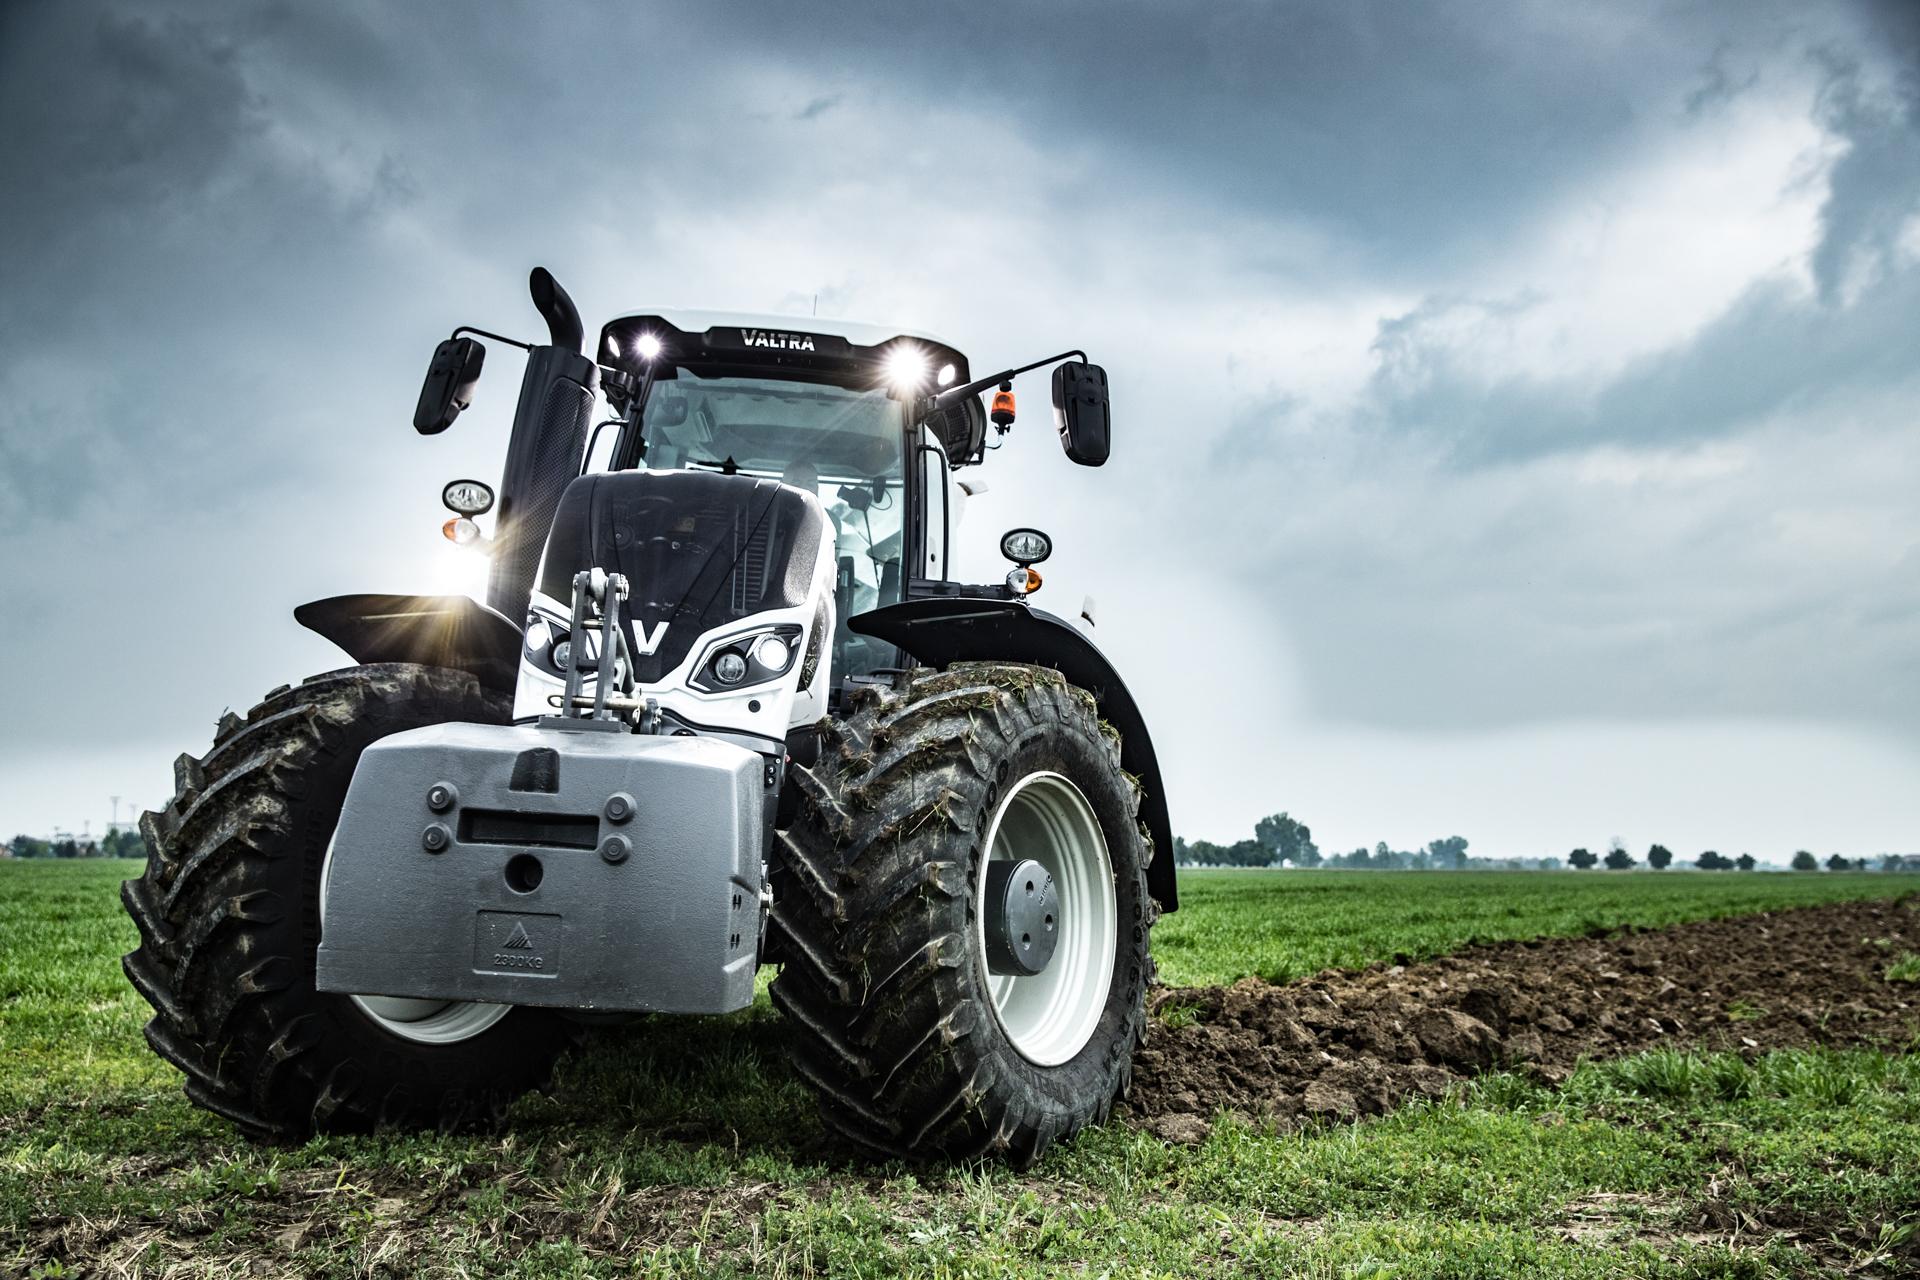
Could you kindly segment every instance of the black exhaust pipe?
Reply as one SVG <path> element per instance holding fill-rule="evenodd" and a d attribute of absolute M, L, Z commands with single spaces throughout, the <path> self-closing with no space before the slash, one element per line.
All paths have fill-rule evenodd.
<path fill-rule="evenodd" d="M 584 333 L 582 321 L 574 302 L 552 274 L 543 267 L 536 267 L 530 274 L 530 291 L 535 305 L 548 324 L 552 345 L 577 352 L 581 349 Z"/>
<path fill-rule="evenodd" d="M 524 619 L 535 575 L 562 491 L 579 473 L 598 377 L 597 364 L 580 352 L 585 333 L 578 310 L 569 295 L 545 268 L 534 268 L 529 281 L 532 299 L 547 323 L 552 343 L 530 348 L 501 482 L 487 604 L 518 624 Z"/>

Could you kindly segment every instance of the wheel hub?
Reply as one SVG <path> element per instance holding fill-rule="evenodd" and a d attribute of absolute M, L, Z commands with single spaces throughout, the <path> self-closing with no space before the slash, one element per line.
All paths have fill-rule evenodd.
<path fill-rule="evenodd" d="M 1017 862 L 1003 861 L 990 863 L 987 869 L 985 939 L 990 973 L 998 975 L 1034 976 L 1044 971 L 1052 958 L 1060 936 L 1062 922 L 1058 892 L 1052 875 L 1037 861 L 1026 859 Z"/>
<path fill-rule="evenodd" d="M 987 831 L 985 862 L 975 882 L 975 942 L 998 1024 L 1018 1053 L 1038 1066 L 1058 1066 L 1084 1050 L 1100 1022 L 1112 984 L 1119 938 L 1115 882 L 1102 830 L 1089 802 L 1073 782 L 1059 773 L 1036 770 L 1006 788 Z"/>

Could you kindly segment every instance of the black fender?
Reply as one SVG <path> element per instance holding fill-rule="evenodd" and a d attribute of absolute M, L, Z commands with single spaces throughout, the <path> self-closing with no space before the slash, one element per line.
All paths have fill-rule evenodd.
<path fill-rule="evenodd" d="M 521 628 L 504 615 L 465 596 L 420 596 L 381 594 L 351 594 L 306 603 L 293 610 L 296 621 L 342 648 L 359 664 L 395 662 L 445 667 L 472 673 L 484 687 L 514 695 L 523 640 Z"/>
<path fill-rule="evenodd" d="M 1155 848 L 1147 871 L 1148 889 L 1164 913 L 1178 907 L 1173 843 L 1169 814 L 1156 755 L 1143 716 L 1113 666 L 1078 629 L 1057 617 L 1018 601 L 980 597 L 942 597 L 909 600 L 849 618 L 850 629 L 897 646 L 918 662 L 943 669 L 956 661 L 1000 660 L 1043 666 L 1058 670 L 1071 683 L 1095 695 L 1101 715 L 1121 733 L 1121 767 L 1138 779 L 1144 791 L 1140 813 Z"/>

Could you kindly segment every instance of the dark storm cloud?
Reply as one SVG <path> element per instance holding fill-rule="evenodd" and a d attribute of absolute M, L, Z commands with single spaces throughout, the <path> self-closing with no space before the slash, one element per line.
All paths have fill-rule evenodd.
<path fill-rule="evenodd" d="M 0 93 L 9 128 L 0 137 L 0 162 L 11 176 L 25 180 L 0 207 L 0 227 L 13 245 L 45 245 L 76 217 L 114 217 L 124 231 L 192 202 L 261 121 L 231 45 L 200 24 L 174 17 L 150 23 L 136 16 L 47 6 L 16 12 L 8 45 L 18 59 L 31 49 L 40 75 L 14 60 Z M 10 328 L 43 318 L 65 299 L 44 296 L 17 300 L 38 312 L 10 306 L 0 320 Z M 86 92 L 53 92 L 45 69 L 58 67 Z"/>
<path fill-rule="evenodd" d="M 1832 168 L 1828 198 L 1822 212 L 1823 236 L 1812 262 L 1823 300 L 1838 300 L 1852 275 L 1882 272 L 1893 257 L 1903 226 L 1920 206 L 1920 40 L 1911 36 L 1919 18 L 1906 28 L 1890 24 L 1896 66 L 1905 66 L 1894 85 L 1878 95 L 1863 86 L 1860 60 L 1846 52 L 1822 49 L 1820 55 L 1831 71 L 1821 96 L 1821 114 L 1828 128 L 1846 143 L 1848 149 Z"/>
<path fill-rule="evenodd" d="M 1685 342 L 1631 362 L 1592 395 L 1575 375 L 1559 381 L 1523 374 L 1502 378 L 1465 363 L 1453 336 L 1459 322 L 1496 328 L 1542 302 L 1536 294 L 1505 297 L 1428 296 L 1407 313 L 1381 319 L 1373 346 L 1377 364 L 1365 421 L 1387 434 L 1409 433 L 1435 440 L 1461 465 L 1496 463 L 1606 443 L 1687 443 L 1738 431 L 1789 406 L 1903 384 L 1917 374 L 1908 336 L 1920 320 L 1920 260 L 1901 258 L 1899 242 L 1920 214 L 1920 6 L 1890 5 L 1884 9 L 1886 44 L 1864 50 L 1817 41 L 1803 55 L 1822 70 L 1814 114 L 1844 149 L 1832 167 L 1810 263 L 1819 298 L 1816 305 L 1781 278 L 1759 281 L 1721 315 Z M 1708 95 L 1722 103 L 1758 81 L 1756 74 L 1733 86 L 1723 66 L 1722 50 L 1712 64 Z"/>
<path fill-rule="evenodd" d="M 1246 587 L 1284 599 L 1283 628 L 1301 656 L 1308 702 L 1329 717 L 1434 729 L 1569 717 L 1647 719 L 1676 715 L 1838 716 L 1909 732 L 1920 713 L 1920 617 L 1920 527 L 1903 487 L 1920 478 L 1920 445 L 1911 427 L 1920 378 L 1911 337 L 1920 327 L 1920 64 L 1912 6 L 1887 25 L 1782 34 L 1764 75 L 1721 48 L 1688 106 L 1706 117 L 1803 70 L 1811 74 L 1808 111 L 1835 148 L 1800 277 L 1789 252 L 1691 332 L 1597 371 L 1576 345 L 1561 369 L 1501 359 L 1528 326 L 1551 333 L 1567 282 L 1551 276 L 1505 291 L 1438 290 L 1375 325 L 1369 375 L 1353 400 L 1316 404 L 1280 377 L 1264 400 L 1243 406 L 1206 455 L 1210 474 L 1236 476 L 1219 509 L 1268 512 L 1260 523 L 1228 518 L 1215 547 L 1238 560 Z M 1278 520 L 1262 494 L 1286 494 Z"/>
<path fill-rule="evenodd" d="M 1608 163 L 1636 136 L 1643 121 L 1678 109 L 1680 84 L 1698 65 L 1686 42 L 1648 41 L 1655 10 L 1627 5 L 1588 15 L 1546 6 L 1473 7 L 1366 4 L 1273 6 L 1055 5 L 992 10 L 883 5 L 842 6 L 829 24 L 802 7 L 760 11 L 751 29 L 734 33 L 752 47 L 783 49 L 841 73 L 913 84 L 932 101 L 970 101 L 1002 110 L 1032 137 L 1098 166 L 1086 198 L 1144 186 L 1193 189 L 1211 203 L 1332 224 L 1366 256 L 1387 264 L 1431 256 L 1463 242 L 1488 245 L 1525 218 L 1530 205 L 1573 172 Z M 964 137 L 941 138 L 959 164 L 992 166 Z"/>
<path fill-rule="evenodd" d="M 1494 465 L 1607 444 L 1682 445 L 1739 433 L 1773 412 L 1909 383 L 1917 372 L 1908 337 L 1920 320 L 1920 271 L 1910 268 L 1887 270 L 1846 307 L 1812 302 L 1781 281 L 1764 281 L 1687 343 L 1631 362 L 1595 394 L 1579 378 L 1489 377 L 1482 368 L 1465 364 L 1453 343 L 1429 338 L 1430 331 L 1463 314 L 1477 320 L 1525 312 L 1528 302 L 1431 298 L 1409 313 L 1382 321 L 1374 348 L 1379 360 L 1367 403 L 1355 422 L 1386 437 L 1411 436 L 1431 442 L 1459 467 Z M 1264 430 L 1257 419 L 1241 427 L 1243 436 Z M 1908 203 L 1904 216 L 1911 217 L 1920 203 Z"/>
<path fill-rule="evenodd" d="M 459 320 L 526 326 L 525 269 L 550 264 L 592 311 L 652 296 L 832 312 L 944 303 L 946 314 L 894 316 L 1004 345 L 1086 332 L 1125 379 L 1134 445 L 1097 476 L 995 477 L 1092 544 L 1117 645 L 1165 620 L 1146 588 L 1197 556 L 1244 589 L 1254 631 L 1284 638 L 1324 716 L 1398 726 L 1477 725 L 1581 714 L 1688 715 L 1819 709 L 1884 720 L 1869 702 L 1915 709 L 1910 598 L 1880 572 L 1778 588 L 1774 563 L 1743 556 L 1753 525 L 1710 479 L 1676 485 L 1698 522 L 1641 521 L 1643 540 L 1615 554 L 1576 460 L 1596 450 L 1742 449 L 1754 503 L 1794 468 L 1832 489 L 1804 519 L 1818 537 L 1864 481 L 1797 453 L 1809 436 L 1907 459 L 1873 398 L 1908 386 L 1920 288 L 1907 240 L 1919 188 L 1911 7 L 1791 4 L 1100 6 L 227 5 L 182 3 L 13 4 L 0 11 L 0 575 L 14 607 L 0 623 L 0 661 L 30 670 L 77 584 L 108 583 L 141 642 L 95 627 L 61 641 L 75 670 L 121 672 L 139 690 L 137 729 L 172 750 L 197 743 L 212 712 L 332 659 L 284 619 L 291 603 L 337 590 L 368 589 L 434 515 L 429 496 L 449 467 L 493 468 L 514 370 L 498 351 L 472 425 L 425 443 L 403 428 L 429 345 Z M 1813 85 L 1798 111 L 1841 151 L 1805 179 L 1825 186 L 1814 245 L 1782 245 L 1814 286 L 1763 273 L 1685 332 L 1607 367 L 1502 369 L 1487 352 L 1564 300 L 1561 279 L 1514 279 L 1507 268 L 1544 219 L 1585 199 L 1635 203 L 1646 158 L 1677 135 L 1793 92 L 1798 75 Z M 45 743 L 78 747 L 125 704 L 89 682 L 33 681 L 9 692 Z M 1358 324 L 1281 350 L 1273 316 L 1311 305 Z M 1176 555 L 1138 513 L 1156 508 L 1191 533 Z M 1359 371 L 1333 392 L 1316 382 L 1322 360 Z"/>
<path fill-rule="evenodd" d="M 0 219 L 8 256 L 8 303 L 0 312 L 3 437 L 0 441 L 0 528 L 103 501 L 133 518 L 161 517 L 165 492 L 193 491 L 195 480 L 269 482 L 285 441 L 276 429 L 247 430 L 257 406 L 279 404 L 286 430 L 302 420 L 301 400 L 314 404 L 316 370 L 297 353 L 321 332 L 337 333 L 351 293 L 371 272 L 288 267 L 295 252 L 317 265 L 342 259 L 380 209 L 406 199 L 406 178 L 380 156 L 347 162 L 328 174 L 314 158 L 281 153 L 270 101 L 247 75 L 239 32 L 192 18 L 45 5 L 15 18 L 0 102 L 9 124 L 0 158 L 12 180 Z M 334 317 L 303 333 L 303 317 Z"/>

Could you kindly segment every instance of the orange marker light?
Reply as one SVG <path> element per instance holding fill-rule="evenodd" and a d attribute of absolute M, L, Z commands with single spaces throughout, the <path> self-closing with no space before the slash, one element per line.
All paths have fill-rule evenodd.
<path fill-rule="evenodd" d="M 442 527 L 443 535 L 450 541 L 463 546 L 473 542 L 479 537 L 479 528 L 473 520 L 464 516 L 457 516 L 446 521 Z"/>
<path fill-rule="evenodd" d="M 1042 584 L 1041 576 L 1033 568 L 1023 566 L 1015 569 L 1008 574 L 1006 581 L 1007 586 L 1014 595 L 1023 597 L 1037 591 Z"/>

